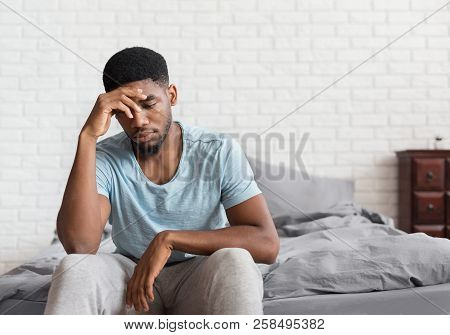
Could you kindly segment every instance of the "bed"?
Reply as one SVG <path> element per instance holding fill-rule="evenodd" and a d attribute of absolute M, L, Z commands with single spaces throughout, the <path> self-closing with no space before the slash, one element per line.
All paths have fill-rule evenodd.
<path fill-rule="evenodd" d="M 279 256 L 273 265 L 257 264 L 264 279 L 264 314 L 318 315 L 339 314 L 450 314 L 450 241 L 442 238 L 432 238 L 422 233 L 408 234 L 396 229 L 391 218 L 361 207 L 353 201 L 353 182 L 349 180 L 313 177 L 282 166 L 274 166 L 249 158 L 256 179 L 265 196 L 280 237 L 281 245 Z M 32 259 L 18 267 L 0 276 L 0 314 L 43 314 L 45 307 L 52 274 L 59 262 L 66 254 L 59 240 L 55 237 L 50 245 Z M 114 252 L 115 246 L 111 239 L 111 226 L 106 226 L 99 252 Z"/>

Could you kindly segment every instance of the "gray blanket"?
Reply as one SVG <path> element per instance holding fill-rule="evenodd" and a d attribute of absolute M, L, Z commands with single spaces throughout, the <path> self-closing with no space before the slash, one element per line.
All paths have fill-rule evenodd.
<path fill-rule="evenodd" d="M 276 263 L 270 266 L 259 264 L 264 277 L 265 300 L 333 293 L 352 293 L 399 289 L 437 284 L 450 282 L 450 240 L 441 238 L 432 238 L 423 233 L 407 234 L 395 228 L 391 219 L 364 209 L 353 203 L 341 203 L 327 211 L 286 217 L 274 218 L 281 238 L 281 250 Z"/>

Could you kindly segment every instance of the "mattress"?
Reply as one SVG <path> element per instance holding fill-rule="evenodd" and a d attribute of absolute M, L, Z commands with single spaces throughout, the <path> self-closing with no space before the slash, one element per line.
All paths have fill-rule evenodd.
<path fill-rule="evenodd" d="M 43 315 L 45 310 L 46 302 L 25 300 L 19 299 L 6 299 L 0 303 L 0 314 L 3 315 Z"/>
<path fill-rule="evenodd" d="M 277 314 L 304 315 L 360 315 L 362 314 L 371 315 L 443 315 L 450 314 L 450 283 L 443 284 L 387 291 L 347 294 L 330 294 L 293 298 L 275 299 L 264 302 L 264 314 L 273 315 Z"/>

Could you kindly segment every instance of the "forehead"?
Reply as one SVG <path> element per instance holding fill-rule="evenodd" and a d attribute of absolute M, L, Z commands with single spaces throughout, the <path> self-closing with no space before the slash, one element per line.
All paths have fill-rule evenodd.
<path fill-rule="evenodd" d="M 122 85 L 124 87 L 128 87 L 138 89 L 138 88 L 142 89 L 142 93 L 149 96 L 150 95 L 156 96 L 156 97 L 160 96 L 163 92 L 163 88 L 159 85 L 154 82 L 150 79 L 146 79 L 144 80 L 136 81 L 132 82 Z"/>

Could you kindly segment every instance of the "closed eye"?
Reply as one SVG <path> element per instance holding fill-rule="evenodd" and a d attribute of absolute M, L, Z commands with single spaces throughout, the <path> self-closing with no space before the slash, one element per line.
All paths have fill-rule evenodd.
<path fill-rule="evenodd" d="M 157 104 L 155 103 L 153 104 L 149 104 L 151 105 L 147 104 L 143 105 L 143 108 L 146 109 L 151 109 Z"/>

